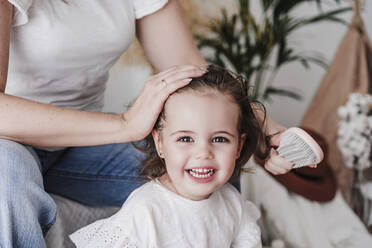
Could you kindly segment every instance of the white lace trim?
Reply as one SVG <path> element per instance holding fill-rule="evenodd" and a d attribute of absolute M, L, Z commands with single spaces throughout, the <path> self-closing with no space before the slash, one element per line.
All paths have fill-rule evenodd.
<path fill-rule="evenodd" d="M 115 247 L 128 248 L 137 248 L 139 247 L 127 234 L 122 227 L 118 226 L 110 226 L 110 223 L 106 223 L 108 220 L 102 220 L 96 222 L 81 229 L 70 235 L 71 240 L 73 241 L 78 248 L 84 248 L 82 247 L 91 248 L 111 248 Z"/>

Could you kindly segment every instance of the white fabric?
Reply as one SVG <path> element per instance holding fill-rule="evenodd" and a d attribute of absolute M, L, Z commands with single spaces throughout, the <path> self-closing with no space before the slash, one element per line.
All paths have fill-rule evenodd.
<path fill-rule="evenodd" d="M 137 19 L 139 19 L 154 12 L 154 10 L 156 10 L 162 8 L 167 2 L 168 1 L 160 0 L 133 0 L 134 7 L 135 11 L 135 15 Z"/>
<path fill-rule="evenodd" d="M 256 221 L 260 215 L 259 211 L 252 203 L 243 200 L 238 191 L 228 183 L 216 191 L 207 200 L 195 201 L 184 198 L 168 190 L 158 182 L 152 180 L 136 190 L 132 193 L 119 212 L 109 218 L 98 221 L 81 229 L 69 236 L 78 247 L 108 247 L 112 248 L 125 247 L 171 248 L 212 247 L 242 247 L 246 248 L 253 247 L 261 247 L 260 231 Z"/>
<path fill-rule="evenodd" d="M 28 22 L 28 10 L 31 5 L 33 1 L 34 0 L 8 0 L 10 3 L 14 5 L 13 17 L 12 26 L 17 26 L 22 25 Z"/>
<path fill-rule="evenodd" d="M 310 201 L 296 194 L 288 192 L 286 188 L 273 179 L 265 170 L 258 166 L 253 174 L 245 174 L 242 178 L 242 194 L 253 202 L 260 208 L 264 222 L 260 223 L 263 235 L 263 241 L 265 242 L 276 239 L 280 239 L 286 242 L 285 248 L 312 248 L 316 247 L 327 248 L 367 248 L 372 247 L 372 237 L 361 222 L 344 201 L 339 191 L 330 203 L 320 203 Z"/>
<path fill-rule="evenodd" d="M 68 5 L 61 0 L 7 0 L 14 5 L 13 26 L 11 31 L 9 69 L 6 89 L 6 93 L 41 102 L 64 107 L 94 111 L 100 111 L 103 105 L 103 95 L 109 70 L 131 43 L 135 33 L 135 19 L 152 13 L 163 7 L 168 0 L 68 0 Z"/>

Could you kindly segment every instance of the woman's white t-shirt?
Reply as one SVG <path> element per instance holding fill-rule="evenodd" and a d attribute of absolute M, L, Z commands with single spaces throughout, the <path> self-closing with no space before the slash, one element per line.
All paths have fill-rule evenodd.
<path fill-rule="evenodd" d="M 137 189 L 132 193 L 117 213 L 109 218 L 97 221 L 73 233 L 70 237 L 78 248 L 122 248 L 126 247 L 167 248 L 192 248 L 199 247 L 228 248 L 232 247 L 255 248 L 261 247 L 261 241 L 260 230 L 256 222 L 260 215 L 258 209 L 250 202 L 244 200 L 236 189 L 232 185 L 227 184 L 218 189 L 207 199 L 200 201 L 193 201 L 182 197 L 167 189 L 157 181 L 151 181 Z"/>
<path fill-rule="evenodd" d="M 100 111 L 103 106 L 103 97 L 109 70 L 131 43 L 135 33 L 135 20 L 158 10 L 166 4 L 168 0 L 67 0 L 67 4 L 60 0 L 7 0 L 14 5 L 12 28 L 10 36 L 10 55 L 6 93 L 17 96 L 49 104 L 76 109 L 83 109 L 91 111 Z"/>

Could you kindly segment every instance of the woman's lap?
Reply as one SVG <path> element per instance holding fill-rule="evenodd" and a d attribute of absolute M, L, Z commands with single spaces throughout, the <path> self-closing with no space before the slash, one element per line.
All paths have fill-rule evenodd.
<path fill-rule="evenodd" d="M 45 247 L 43 236 L 54 222 L 56 215 L 56 207 L 54 202 L 50 196 L 44 191 L 41 170 L 41 165 L 34 150 L 30 147 L 28 147 L 16 142 L 4 139 L 0 139 L 0 231 L 0 246 L 11 247 Z"/>
<path fill-rule="evenodd" d="M 96 206 L 121 206 L 130 193 L 145 182 L 145 178 L 138 175 L 138 168 L 144 155 L 139 151 L 130 143 L 124 143 L 85 147 L 75 147 L 67 148 L 61 151 L 49 152 L 36 149 L 43 168 L 44 186 L 46 191 L 52 193 L 60 195 L 85 204 Z"/>

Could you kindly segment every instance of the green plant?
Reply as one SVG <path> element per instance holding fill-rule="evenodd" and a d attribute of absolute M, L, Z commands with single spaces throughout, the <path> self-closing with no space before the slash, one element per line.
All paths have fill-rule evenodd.
<path fill-rule="evenodd" d="M 213 50 L 213 55 L 206 58 L 209 62 L 224 66 L 232 67 L 238 73 L 243 75 L 250 80 L 253 92 L 252 95 L 254 99 L 268 100 L 270 95 L 276 94 L 289 97 L 300 100 L 301 96 L 295 92 L 286 89 L 278 88 L 273 86 L 275 76 L 281 67 L 292 62 L 300 62 L 305 68 L 309 67 L 310 63 L 314 63 L 324 67 L 328 67 L 321 55 L 307 54 L 297 52 L 292 48 L 288 42 L 289 36 L 299 29 L 308 25 L 325 21 L 339 22 L 346 25 L 346 22 L 338 16 L 347 11 L 351 10 L 351 8 L 339 8 L 331 11 L 323 12 L 309 18 L 304 18 L 294 17 L 292 13 L 295 8 L 306 2 L 316 2 L 321 11 L 321 0 L 260 0 L 262 11 L 262 20 L 258 21 L 251 12 L 250 7 L 250 0 L 238 0 L 238 10 L 235 14 L 228 15 L 226 9 L 222 9 L 222 18 L 212 21 L 209 25 L 207 35 L 196 34 L 196 38 L 200 49 L 207 48 Z M 272 59 L 273 55 L 276 60 L 273 64 Z M 336 3 L 340 0 L 334 0 Z"/>

